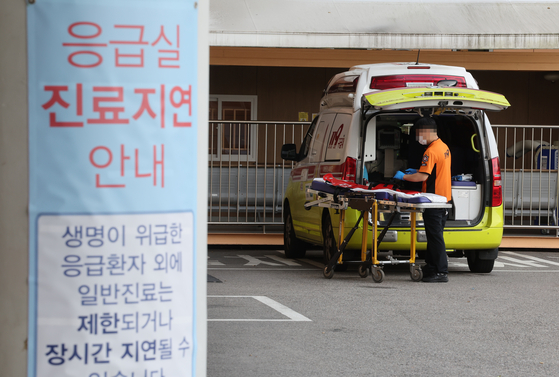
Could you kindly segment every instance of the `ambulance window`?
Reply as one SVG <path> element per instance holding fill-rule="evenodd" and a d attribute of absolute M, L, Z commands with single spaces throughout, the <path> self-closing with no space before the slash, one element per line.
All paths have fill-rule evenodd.
<path fill-rule="evenodd" d="M 299 157 L 298 155 L 299 161 L 300 161 L 306 157 L 310 148 L 311 141 L 313 136 L 316 129 L 316 126 L 318 122 L 318 117 L 315 117 L 315 118 L 311 124 L 302 143 L 301 148 L 299 152 Z"/>
<path fill-rule="evenodd" d="M 327 92 L 328 94 L 337 93 L 352 93 L 356 92 L 357 84 L 359 79 L 359 75 L 354 75 L 350 76 L 345 76 L 338 79 L 329 87 Z"/>

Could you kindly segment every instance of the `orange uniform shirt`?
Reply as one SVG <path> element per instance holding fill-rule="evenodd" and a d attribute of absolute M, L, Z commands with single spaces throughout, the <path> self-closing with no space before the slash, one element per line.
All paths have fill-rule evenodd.
<path fill-rule="evenodd" d="M 449 148 L 441 139 L 437 139 L 430 144 L 424 153 L 420 167 L 418 171 L 429 175 L 428 179 L 422 183 L 422 192 L 432 193 L 446 197 L 449 202 L 451 199 L 451 156 Z"/>

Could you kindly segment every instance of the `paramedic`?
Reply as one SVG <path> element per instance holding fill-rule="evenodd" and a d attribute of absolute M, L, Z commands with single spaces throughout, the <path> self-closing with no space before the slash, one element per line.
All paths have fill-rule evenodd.
<path fill-rule="evenodd" d="M 451 199 L 451 155 L 448 147 L 438 136 L 436 123 L 431 117 L 425 117 L 418 120 L 415 125 L 417 142 L 428 147 L 423 155 L 419 170 L 409 169 L 404 173 L 399 170 L 393 178 L 413 182 L 422 182 L 422 191 L 439 195 L 446 197 L 449 203 Z M 443 232 L 448 213 L 447 209 L 441 208 L 428 208 L 423 212 L 424 225 L 427 238 L 427 250 L 425 260 L 426 264 L 423 269 L 423 282 L 448 282 L 448 263 Z"/>

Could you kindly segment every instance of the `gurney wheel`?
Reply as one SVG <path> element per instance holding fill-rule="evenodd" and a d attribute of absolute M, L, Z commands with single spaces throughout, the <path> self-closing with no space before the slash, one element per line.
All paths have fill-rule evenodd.
<path fill-rule="evenodd" d="M 326 266 L 323 271 L 323 276 L 327 279 L 331 279 L 334 275 L 334 268 L 332 268 L 329 270 L 328 271 L 328 266 Z"/>
<path fill-rule="evenodd" d="M 421 269 L 419 268 L 412 268 L 411 272 L 410 270 L 410 275 L 412 280 L 418 282 L 416 281 L 421 281 L 423 277 L 423 273 Z"/>
<path fill-rule="evenodd" d="M 359 265 L 358 269 L 358 273 L 361 278 L 367 278 L 368 276 L 368 269 L 367 267 L 363 265 Z"/>
<path fill-rule="evenodd" d="M 377 283 L 381 283 L 384 279 L 385 273 L 384 275 L 384 271 L 380 268 L 373 268 L 372 271 L 372 277 L 373 281 Z"/>

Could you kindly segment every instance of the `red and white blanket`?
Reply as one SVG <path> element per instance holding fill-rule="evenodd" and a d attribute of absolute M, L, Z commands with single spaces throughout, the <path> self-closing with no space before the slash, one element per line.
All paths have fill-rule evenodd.
<path fill-rule="evenodd" d="M 403 190 L 395 188 L 394 185 L 386 184 L 379 184 L 370 188 L 367 186 L 358 184 L 354 182 L 347 181 L 334 178 L 332 174 L 327 174 L 320 178 L 316 178 L 313 180 L 320 182 L 325 182 L 336 187 L 347 188 L 354 192 L 371 193 L 375 193 L 384 192 L 392 195 L 396 194 L 400 198 L 413 199 L 426 198 L 432 203 L 447 203 L 447 198 L 436 194 L 419 192 L 410 190 Z"/>

